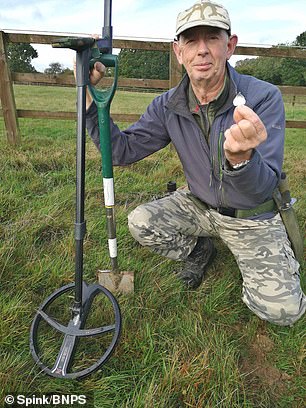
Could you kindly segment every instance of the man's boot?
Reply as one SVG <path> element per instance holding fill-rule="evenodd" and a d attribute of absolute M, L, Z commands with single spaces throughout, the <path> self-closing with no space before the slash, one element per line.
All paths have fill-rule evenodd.
<path fill-rule="evenodd" d="M 183 261 L 182 270 L 176 274 L 180 280 L 181 280 L 188 289 L 195 289 L 199 287 L 202 282 L 204 275 L 205 271 L 212 262 L 216 255 L 216 251 L 212 239 L 207 237 L 199 237 L 196 246 L 186 259 Z"/>

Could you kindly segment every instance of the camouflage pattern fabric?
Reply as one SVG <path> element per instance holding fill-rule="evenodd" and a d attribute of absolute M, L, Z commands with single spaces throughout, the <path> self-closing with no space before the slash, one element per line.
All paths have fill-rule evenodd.
<path fill-rule="evenodd" d="M 294 257 L 284 226 L 278 213 L 274 218 L 266 220 L 254 220 L 234 218 L 222 215 L 215 210 L 206 208 L 204 203 L 201 209 L 190 197 L 188 190 L 179 190 L 169 196 L 137 207 L 129 216 L 129 227 L 132 235 L 139 243 L 164 256 L 176 260 L 184 260 L 193 249 L 199 236 L 207 236 L 220 238 L 229 248 L 237 261 L 243 280 L 242 299 L 249 309 L 262 319 L 280 325 L 291 325 L 301 317 L 305 311 L 306 305 L 306 299 L 301 289 L 299 275 L 299 264 Z"/>
<path fill-rule="evenodd" d="M 178 14 L 176 24 L 176 35 L 178 35 L 182 32 L 190 28 L 198 26 L 209 26 L 216 27 L 227 30 L 231 30 L 231 23 L 230 18 L 228 12 L 223 5 L 216 3 L 208 1 L 198 0 L 193 6 L 186 10 L 185 10 Z"/>

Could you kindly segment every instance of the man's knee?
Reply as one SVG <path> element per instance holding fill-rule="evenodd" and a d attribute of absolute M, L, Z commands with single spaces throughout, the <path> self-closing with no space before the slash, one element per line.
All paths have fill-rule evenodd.
<path fill-rule="evenodd" d="M 244 303 L 260 318 L 274 324 L 284 326 L 290 326 L 294 324 L 305 312 L 306 306 L 306 301 L 305 296 L 302 292 L 298 295 L 296 294 L 288 297 L 285 299 L 273 301 L 274 300 L 269 300 L 258 297 L 253 297 L 246 293 L 244 293 L 243 298 Z"/>
<path fill-rule="evenodd" d="M 134 209 L 128 216 L 128 224 L 131 235 L 138 241 L 141 243 L 143 237 L 147 235 L 148 235 L 149 231 L 150 217 L 150 213 L 146 210 L 146 206 L 145 205 L 141 205 Z"/>

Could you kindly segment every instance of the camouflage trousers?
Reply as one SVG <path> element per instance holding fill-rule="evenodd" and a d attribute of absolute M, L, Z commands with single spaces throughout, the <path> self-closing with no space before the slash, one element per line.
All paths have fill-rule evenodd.
<path fill-rule="evenodd" d="M 170 196 L 137 207 L 129 216 L 129 226 L 132 236 L 142 245 L 166 257 L 176 260 L 184 260 L 195 247 L 198 237 L 218 237 L 226 244 L 233 254 L 239 267 L 243 279 L 242 299 L 249 309 L 262 319 L 280 325 L 291 325 L 304 314 L 306 306 L 306 298 L 301 289 L 299 275 L 299 264 L 295 258 L 284 226 L 278 213 L 273 219 L 261 220 L 240 219 L 222 215 L 212 209 L 201 208 L 190 197 L 188 190 L 179 190 Z"/>

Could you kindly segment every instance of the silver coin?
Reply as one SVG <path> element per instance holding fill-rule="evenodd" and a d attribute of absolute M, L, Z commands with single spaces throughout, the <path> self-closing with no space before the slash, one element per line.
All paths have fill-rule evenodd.
<path fill-rule="evenodd" d="M 244 96 L 239 92 L 235 97 L 233 101 L 233 104 L 235 107 L 239 106 L 244 105 L 246 104 L 246 100 Z"/>

